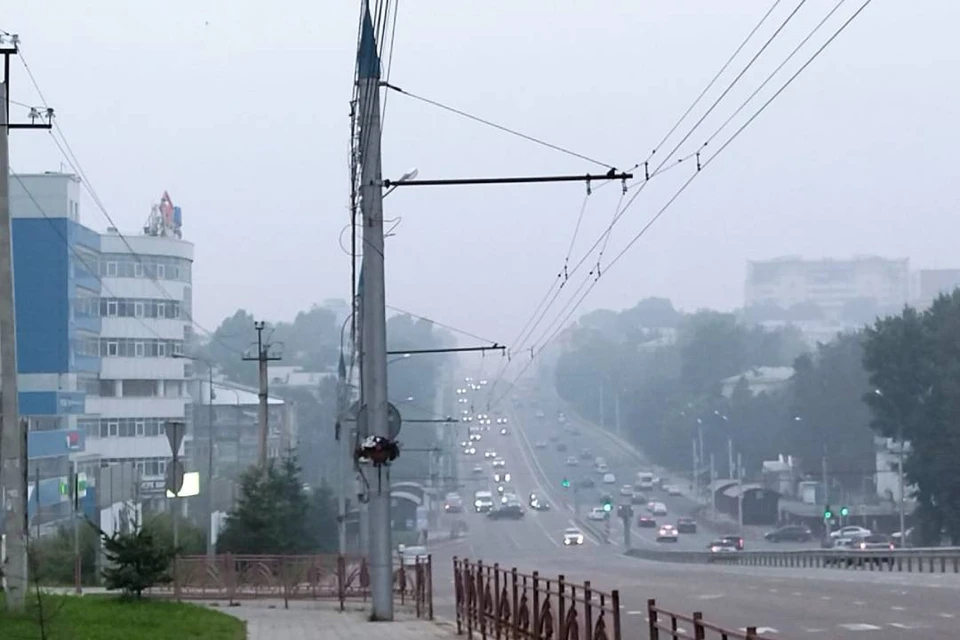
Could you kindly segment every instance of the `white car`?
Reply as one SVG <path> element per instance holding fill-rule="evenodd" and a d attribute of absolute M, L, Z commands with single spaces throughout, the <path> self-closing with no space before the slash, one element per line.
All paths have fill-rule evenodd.
<path fill-rule="evenodd" d="M 619 492 L 621 496 L 633 497 L 634 493 L 633 487 L 630 485 L 622 485 Z"/>
<path fill-rule="evenodd" d="M 668 510 L 664 503 L 660 502 L 655 502 L 651 509 L 651 513 L 656 516 L 664 516 L 668 515 Z"/>
<path fill-rule="evenodd" d="M 593 507 L 587 516 L 588 519 L 594 521 L 602 521 L 608 519 L 609 515 L 602 507 Z"/>
<path fill-rule="evenodd" d="M 498 456 L 497 455 L 496 451 L 491 449 L 484 452 L 484 458 L 487 459 L 494 459 Z"/>
<path fill-rule="evenodd" d="M 476 448 L 471 446 L 472 447 L 467 447 L 463 449 L 463 453 L 466 455 L 472 455 L 476 454 Z"/>
<path fill-rule="evenodd" d="M 656 538 L 657 542 L 678 542 L 679 534 L 675 526 L 671 525 L 662 525 L 659 530 Z"/>
<path fill-rule="evenodd" d="M 616 478 L 613 473 L 605 473 L 602 479 L 604 484 L 616 484 Z"/>
<path fill-rule="evenodd" d="M 577 458 L 574 456 L 571 456 L 567 457 L 566 462 L 565 461 L 566 466 L 578 466 L 579 462 Z"/>
<path fill-rule="evenodd" d="M 582 532 L 575 528 L 566 528 L 563 537 L 563 542 L 564 546 L 581 546 L 584 542 L 584 537 Z"/>
<path fill-rule="evenodd" d="M 505 467 L 505 460 L 502 458 L 497 458 L 493 460 L 492 466 L 495 468 L 501 468 Z"/>
<path fill-rule="evenodd" d="M 497 483 L 506 482 L 510 482 L 511 476 L 509 472 L 501 473 L 499 472 L 494 474 L 494 481 Z"/>
<path fill-rule="evenodd" d="M 602 463 L 595 466 L 595 472 L 599 474 L 606 474 L 609 472 L 609 468 L 606 463 Z"/>
<path fill-rule="evenodd" d="M 679 486 L 675 485 L 669 485 L 665 488 L 667 493 L 671 496 L 681 496 L 682 492 Z"/>
<path fill-rule="evenodd" d="M 506 424 L 507 423 L 507 419 L 503 417 L 500 417 L 496 419 L 496 423 L 500 425 Z"/>
<path fill-rule="evenodd" d="M 872 535 L 872 531 L 868 529 L 858 526 L 847 526 L 830 533 L 830 537 L 834 539 L 845 538 L 858 538 Z"/>
<path fill-rule="evenodd" d="M 428 558 L 428 552 L 425 546 L 406 546 L 402 545 L 398 545 L 398 553 L 404 566 L 414 566 L 419 562 L 425 562 Z"/>

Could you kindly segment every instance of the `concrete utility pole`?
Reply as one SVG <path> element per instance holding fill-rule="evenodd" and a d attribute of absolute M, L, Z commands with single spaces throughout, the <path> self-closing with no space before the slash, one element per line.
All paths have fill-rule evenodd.
<path fill-rule="evenodd" d="M 259 369 L 259 417 L 258 440 L 258 464 L 261 469 L 265 469 L 267 462 L 267 442 L 269 430 L 268 391 L 268 362 L 282 360 L 279 355 L 271 356 L 269 353 L 270 343 L 264 344 L 262 334 L 266 324 L 262 321 L 256 321 L 254 325 L 257 335 L 257 357 L 243 356 L 244 361 L 257 361 Z"/>
<path fill-rule="evenodd" d="M 10 58 L 18 53 L 18 36 L 0 35 L 0 55 L 3 59 L 3 80 L 0 84 L 0 483 L 5 519 L 4 531 L 7 555 L 2 564 L 6 585 L 6 601 L 8 610 L 19 611 L 24 608 L 26 592 L 29 586 L 27 555 L 27 426 L 19 417 L 18 400 L 12 231 L 9 203 L 9 157 L 8 136 L 11 129 L 48 129 L 52 127 L 53 109 L 30 109 L 30 123 L 12 123 L 9 116 L 10 96 Z M 39 485 L 35 489 L 39 497 Z"/>
<path fill-rule="evenodd" d="M 386 319 L 384 273 L 384 244 L 382 198 L 380 104 L 380 63 L 374 29 L 367 5 L 362 20 L 358 58 L 358 106 L 360 113 L 361 212 L 363 223 L 363 288 L 361 296 L 362 324 L 362 387 L 369 434 L 389 438 L 388 426 Z M 369 513 L 370 538 L 369 559 L 371 582 L 372 620 L 393 620 L 391 506 L 389 466 L 378 470 L 370 480 Z"/>

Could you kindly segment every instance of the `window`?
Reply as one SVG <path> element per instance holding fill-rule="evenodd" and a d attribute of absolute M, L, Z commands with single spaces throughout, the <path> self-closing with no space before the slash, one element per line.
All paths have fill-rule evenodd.
<path fill-rule="evenodd" d="M 135 421 L 135 432 L 136 436 L 145 436 L 145 425 L 144 421 Z"/>
<path fill-rule="evenodd" d="M 102 379 L 99 382 L 99 396 L 104 397 L 116 397 L 116 380 Z"/>
<path fill-rule="evenodd" d="M 143 317 L 144 313 L 144 307 L 143 302 L 137 301 L 134 307 L 134 316 L 138 318 Z"/>
<path fill-rule="evenodd" d="M 118 263 L 111 261 L 106 263 L 106 275 L 109 277 L 116 277 L 118 272 Z"/>
<path fill-rule="evenodd" d="M 117 437 L 119 430 L 119 423 L 115 421 L 111 421 L 107 423 L 108 431 L 108 437 Z"/>
<path fill-rule="evenodd" d="M 157 346 L 157 357 L 166 357 L 166 343 L 163 341 L 158 341 Z"/>
<path fill-rule="evenodd" d="M 143 264 L 137 261 L 134 265 L 134 277 L 141 278 L 143 277 Z"/>
<path fill-rule="evenodd" d="M 162 302 L 157 303 L 157 317 L 162 318 L 166 317 L 166 303 Z"/>
<path fill-rule="evenodd" d="M 118 355 L 119 349 L 117 341 L 108 341 L 107 344 L 106 355 L 110 357 L 114 357 Z"/>
<path fill-rule="evenodd" d="M 137 341 L 135 344 L 135 357 L 144 357 L 145 352 L 144 345 L 143 341 Z"/>
<path fill-rule="evenodd" d="M 107 302 L 106 309 L 107 313 L 105 314 L 109 317 L 116 317 L 118 314 L 118 302 L 115 300 L 110 300 Z"/>

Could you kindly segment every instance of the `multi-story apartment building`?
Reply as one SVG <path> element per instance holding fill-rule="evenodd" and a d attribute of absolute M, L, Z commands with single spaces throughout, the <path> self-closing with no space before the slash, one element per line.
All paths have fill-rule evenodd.
<path fill-rule="evenodd" d="M 806 303 L 814 303 L 821 309 L 827 319 L 841 319 L 846 306 L 863 301 L 871 301 L 880 308 L 898 307 L 908 302 L 910 291 L 909 259 L 890 259 L 868 256 L 839 260 L 831 259 L 807 260 L 797 257 L 786 257 L 769 260 L 748 262 L 745 297 L 745 306 L 774 305 L 785 310 Z"/>
<path fill-rule="evenodd" d="M 17 302 L 18 366 L 22 415 L 29 417 L 32 432 L 63 431 L 69 457 L 95 466 L 130 461 L 141 475 L 140 493 L 149 506 L 159 506 L 164 494 L 164 476 L 171 454 L 164 429 L 170 421 L 186 422 L 190 433 L 191 414 L 184 409 L 189 400 L 186 385 L 189 361 L 174 358 L 191 338 L 190 310 L 193 245 L 181 239 L 179 211 L 166 194 L 152 212 L 141 234 L 124 236 L 112 228 L 102 235 L 80 224 L 79 179 L 67 173 L 16 175 L 11 180 L 11 203 L 14 222 L 14 259 Z M 68 454 L 28 442 L 28 455 L 47 454 L 34 464 L 51 473 L 66 470 Z"/>

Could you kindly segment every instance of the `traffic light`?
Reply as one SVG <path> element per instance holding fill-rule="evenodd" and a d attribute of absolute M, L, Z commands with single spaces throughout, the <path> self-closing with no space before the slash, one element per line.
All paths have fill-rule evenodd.
<path fill-rule="evenodd" d="M 569 488 L 570 484 L 570 483 L 569 479 L 565 478 L 563 478 L 562 483 L 561 483 L 564 488 Z"/>
<path fill-rule="evenodd" d="M 826 505 L 825 509 L 824 510 L 824 519 L 827 520 L 832 519 L 833 515 L 830 505 Z"/>
<path fill-rule="evenodd" d="M 612 509 L 613 506 L 611 501 L 607 500 L 608 501 L 605 501 L 603 505 L 603 509 L 604 511 L 609 513 Z"/>
<path fill-rule="evenodd" d="M 845 517 L 849 515 L 849 511 L 848 507 L 844 506 L 840 508 L 840 516 Z"/>

